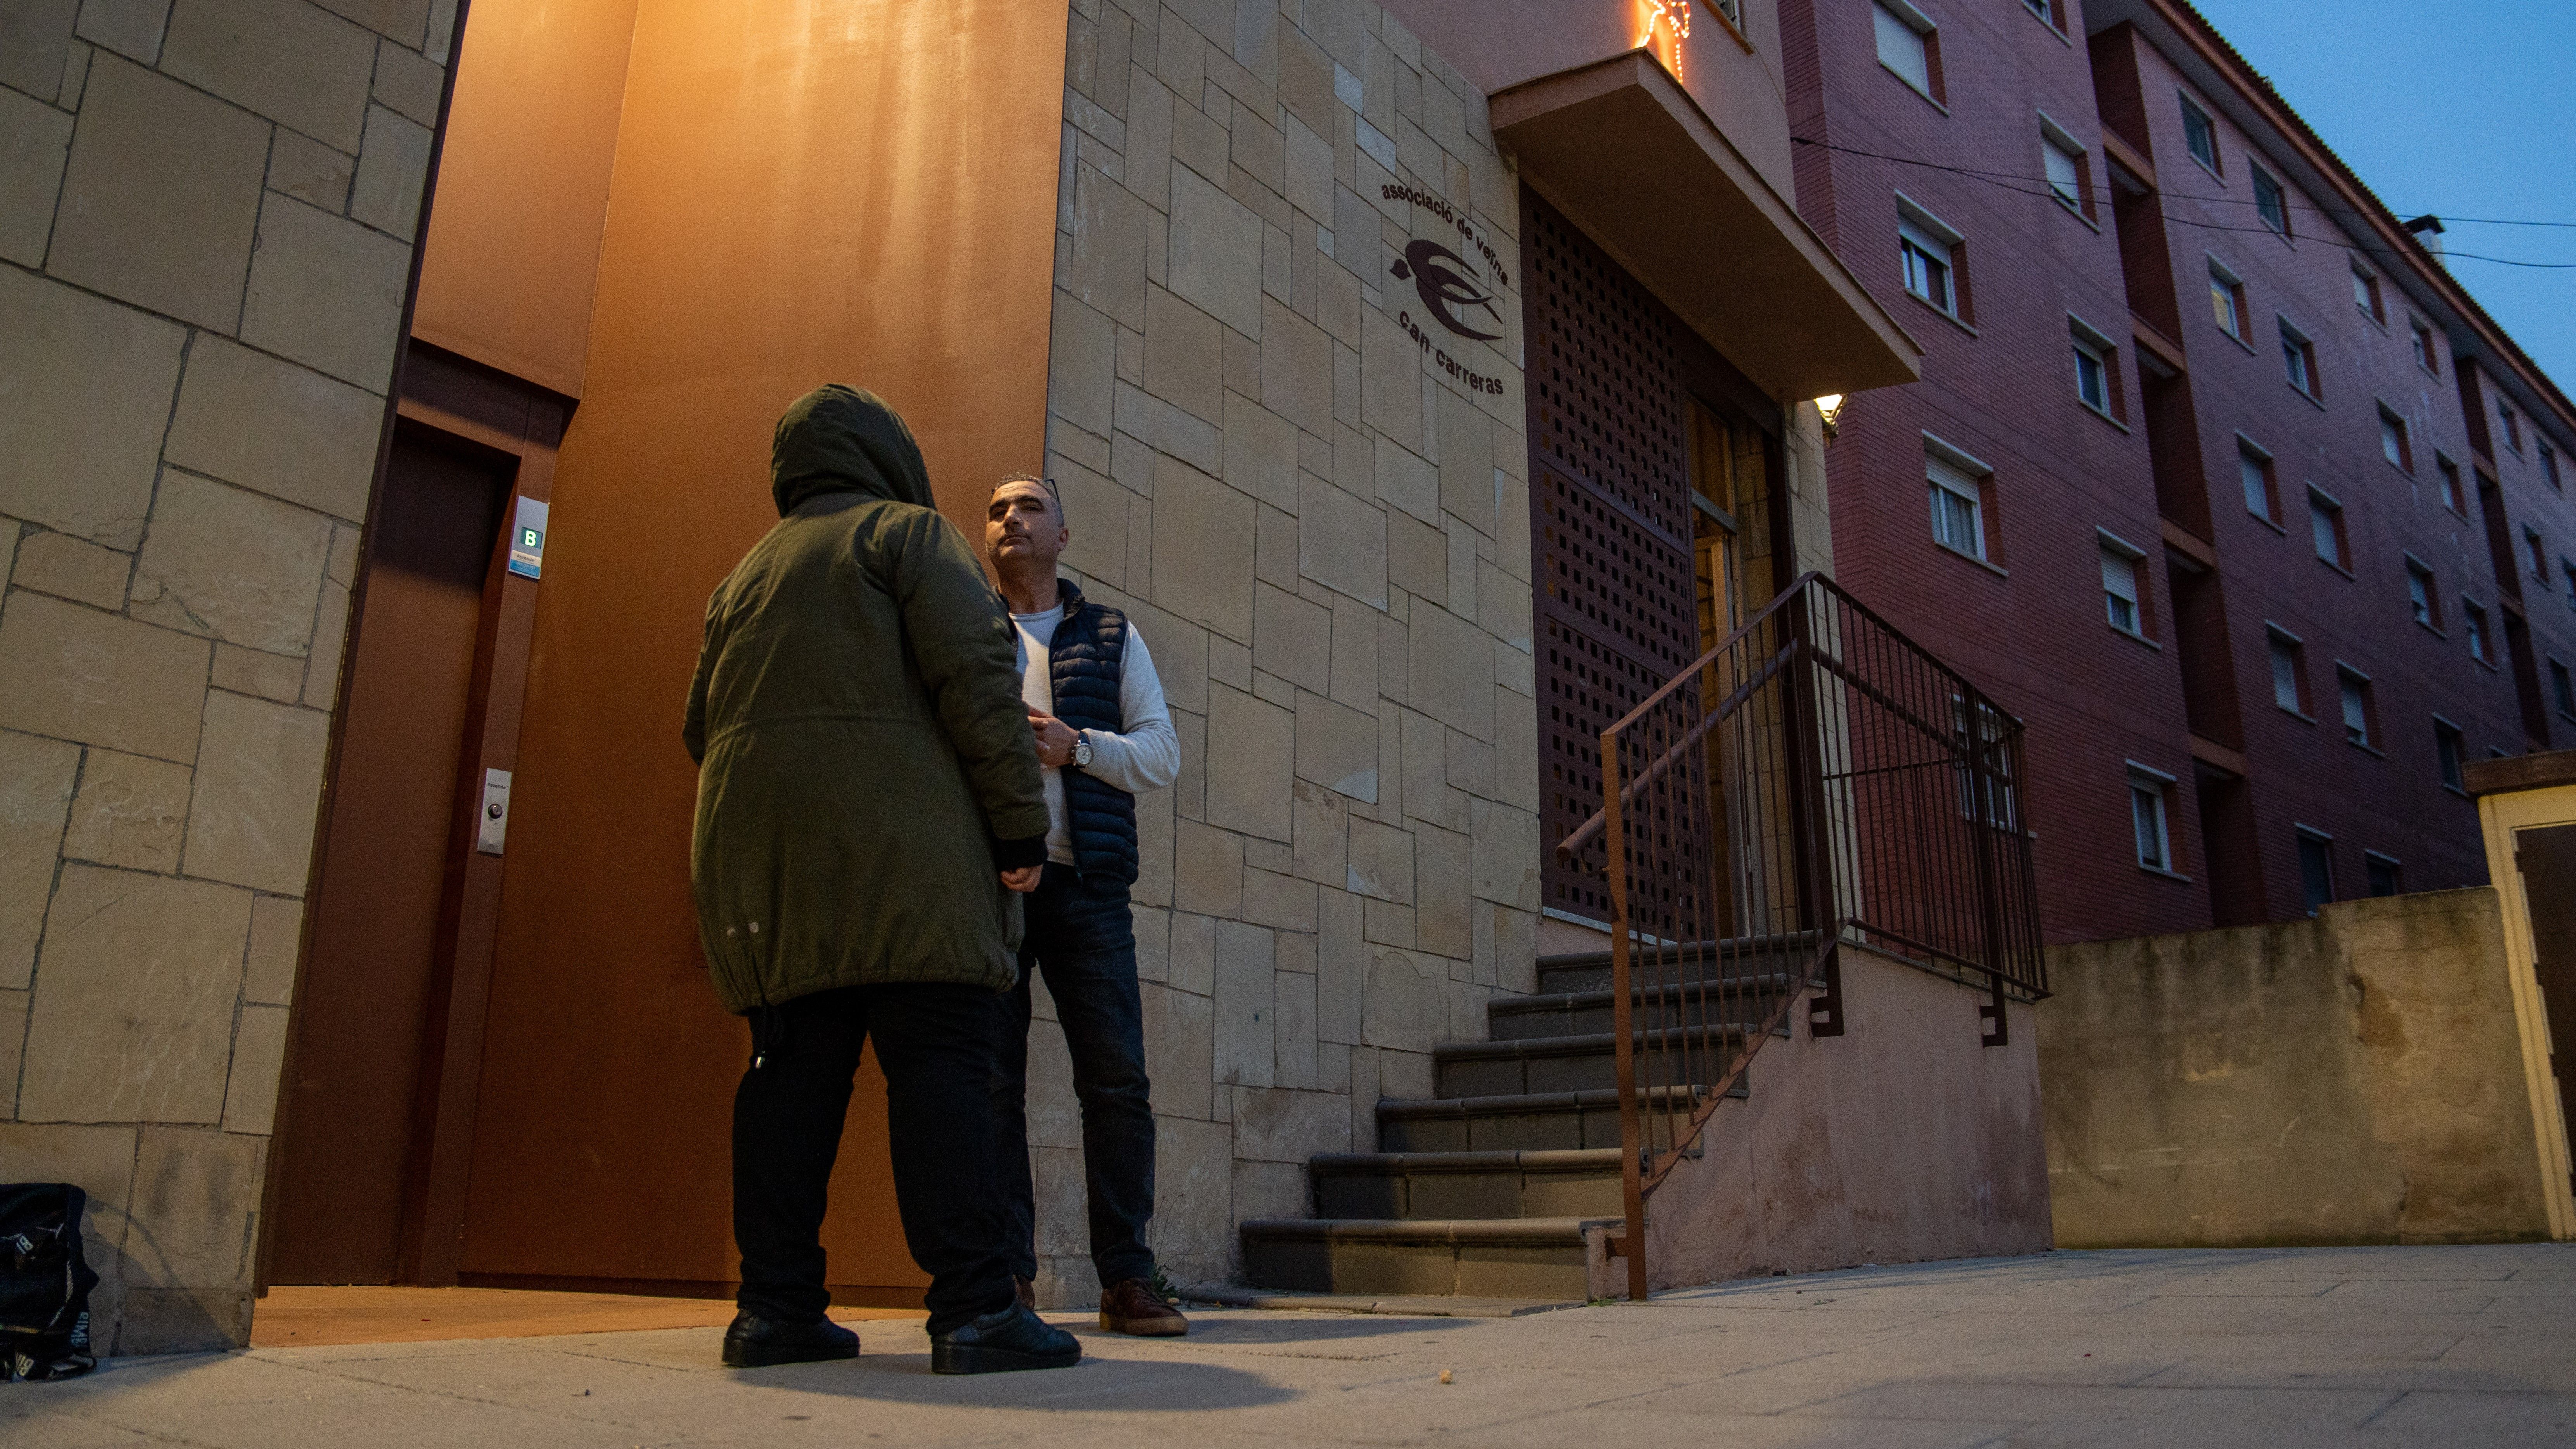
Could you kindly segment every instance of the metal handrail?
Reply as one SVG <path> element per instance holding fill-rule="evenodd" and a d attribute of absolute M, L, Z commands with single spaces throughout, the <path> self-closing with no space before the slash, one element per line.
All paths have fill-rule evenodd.
<path fill-rule="evenodd" d="M 1623 1162 L 1624 1253 L 1633 1297 L 1647 1293 L 1643 1204 L 1692 1146 L 1763 1040 L 1789 1027 L 1802 1000 L 1813 1036 L 1843 1033 L 1839 953 L 1848 945 L 1986 986 L 1990 1044 L 2005 1040 L 2005 1001 L 2045 996 L 2028 835 L 2019 822 L 2023 723 L 1819 573 L 1802 574 L 1721 642 L 1658 687 L 1600 735 L 1600 808 L 1556 846 L 1561 860 L 1602 877 L 1611 906 L 1611 987 Z"/>

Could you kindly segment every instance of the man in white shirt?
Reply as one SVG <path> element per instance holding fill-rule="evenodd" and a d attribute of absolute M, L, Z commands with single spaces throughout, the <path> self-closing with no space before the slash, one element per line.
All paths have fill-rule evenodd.
<path fill-rule="evenodd" d="M 1185 1335 L 1188 1321 L 1155 1291 L 1156 1267 L 1144 1235 L 1153 1210 L 1155 1130 L 1149 1092 L 1129 892 L 1139 865 L 1134 795 L 1172 784 L 1180 765 L 1178 742 L 1148 650 L 1119 610 L 1085 600 L 1077 586 L 1057 575 L 1057 560 L 1070 537 L 1058 491 L 1046 478 L 1015 474 L 995 487 L 986 526 L 987 552 L 1021 637 L 1024 699 L 1043 773 L 1049 815 L 1048 856 L 1038 888 L 1027 898 L 1019 983 L 1005 1002 L 994 1089 L 994 1137 L 1010 1253 L 1022 1300 L 1034 1306 L 1034 1202 L 1026 1146 L 1026 1045 L 1031 1015 L 1030 974 L 1044 972 L 1069 1051 L 1082 1120 L 1092 1254 L 1102 1290 L 1100 1320 L 1105 1330 L 1148 1336 Z"/>

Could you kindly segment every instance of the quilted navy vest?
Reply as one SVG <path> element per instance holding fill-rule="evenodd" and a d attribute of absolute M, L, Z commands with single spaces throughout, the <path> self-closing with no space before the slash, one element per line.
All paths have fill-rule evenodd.
<path fill-rule="evenodd" d="M 1049 647 L 1053 714 L 1075 730 L 1092 729 L 1114 734 L 1123 732 L 1121 676 L 1128 625 L 1121 610 L 1084 602 L 1078 587 L 1068 580 L 1059 580 L 1059 597 L 1064 613 Z M 1060 772 L 1076 869 L 1091 883 L 1133 884 L 1139 873 L 1139 850 L 1134 797 L 1068 763 Z"/>

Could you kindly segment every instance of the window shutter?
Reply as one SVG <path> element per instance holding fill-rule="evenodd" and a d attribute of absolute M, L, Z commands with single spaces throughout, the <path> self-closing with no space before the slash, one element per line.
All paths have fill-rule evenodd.
<path fill-rule="evenodd" d="M 1925 43 L 1922 35 L 1905 20 L 1883 5 L 1873 5 L 1877 46 L 1881 61 L 1927 95 L 1931 88 Z"/>

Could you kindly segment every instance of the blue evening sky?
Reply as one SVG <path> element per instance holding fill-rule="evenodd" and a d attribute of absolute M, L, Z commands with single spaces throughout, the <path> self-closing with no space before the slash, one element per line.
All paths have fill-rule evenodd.
<path fill-rule="evenodd" d="M 2576 263 L 2576 227 L 2506 226 L 2453 221 L 2457 216 L 2576 222 L 2576 5 L 2567 0 L 2437 0 L 2195 0 L 2198 8 L 2400 218 L 2432 212 L 2445 218 L 2449 250 L 2534 261 Z M 2576 270 L 2532 270 L 2458 258 L 2451 271 L 2564 391 L 2576 395 Z"/>

